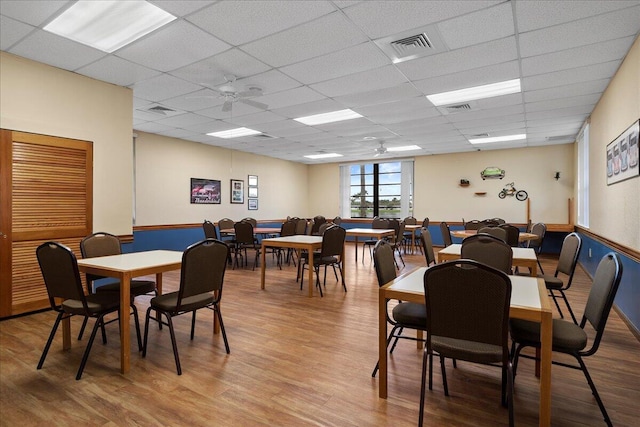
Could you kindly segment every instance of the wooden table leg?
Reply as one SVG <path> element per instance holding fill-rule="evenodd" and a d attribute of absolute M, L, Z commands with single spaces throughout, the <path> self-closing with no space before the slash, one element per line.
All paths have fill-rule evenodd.
<path fill-rule="evenodd" d="M 551 378 L 552 356 L 552 315 L 550 311 L 543 311 L 540 329 L 541 342 L 540 355 L 541 372 L 540 373 L 540 398 L 539 421 L 539 426 L 550 426 L 551 414 Z"/>
<path fill-rule="evenodd" d="M 71 335 L 70 321 L 70 317 L 65 316 L 62 320 L 63 342 L 63 350 L 69 350 L 71 347 L 71 340 L 70 333 Z"/>
<path fill-rule="evenodd" d="M 121 373 L 124 374 L 128 373 L 130 369 L 130 318 L 129 314 L 130 304 L 130 289 L 131 273 L 125 272 L 120 279 L 120 322 L 121 352 Z"/>
<path fill-rule="evenodd" d="M 313 281 L 314 273 L 314 253 L 313 246 L 309 245 L 308 249 L 307 247 L 309 262 L 308 268 L 309 274 L 309 295 L 308 295 L 310 298 L 313 297 L 313 290 L 315 286 L 315 282 Z"/>
<path fill-rule="evenodd" d="M 261 289 L 265 290 L 265 278 L 266 262 L 265 264 L 266 256 L 265 257 L 266 247 L 264 243 L 264 241 L 261 246 Z"/>
<path fill-rule="evenodd" d="M 379 380 L 379 397 L 385 399 L 387 398 L 387 336 L 386 307 L 386 301 L 383 288 L 379 290 L 379 365 L 379 370 L 378 374 Z"/>

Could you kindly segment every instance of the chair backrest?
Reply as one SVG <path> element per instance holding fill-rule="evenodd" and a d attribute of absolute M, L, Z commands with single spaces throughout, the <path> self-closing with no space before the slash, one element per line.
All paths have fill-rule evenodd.
<path fill-rule="evenodd" d="M 82 239 L 80 243 L 80 249 L 83 258 L 89 258 L 122 254 L 121 253 L 121 244 L 119 238 L 112 234 L 104 232 L 96 232 Z M 87 285 L 90 290 L 92 289 L 91 282 L 104 278 L 105 276 L 86 274 Z"/>
<path fill-rule="evenodd" d="M 486 219 L 481 221 L 481 228 L 488 227 L 494 227 L 499 225 L 502 224 L 493 219 Z"/>
<path fill-rule="evenodd" d="M 295 234 L 298 235 L 305 235 L 308 223 L 307 225 L 307 221 L 306 219 L 298 218 L 296 224 L 296 229 Z"/>
<path fill-rule="evenodd" d="M 245 244 L 251 245 L 254 244 L 254 240 L 253 225 L 249 222 L 241 221 L 234 224 L 235 236 L 235 242 L 240 245 Z"/>
<path fill-rule="evenodd" d="M 558 276 L 559 272 L 569 276 L 565 286 L 566 288 L 570 287 L 581 248 L 581 239 L 579 235 L 573 232 L 568 235 L 564 238 L 556 270 L 554 276 Z"/>
<path fill-rule="evenodd" d="M 337 225 L 341 225 L 342 221 L 342 218 L 339 216 L 337 216 L 333 218 L 332 222 Z"/>
<path fill-rule="evenodd" d="M 452 241 L 449 227 L 446 222 L 444 222 L 444 221 L 440 223 L 440 229 L 442 236 L 443 242 L 445 247 L 451 245 Z"/>
<path fill-rule="evenodd" d="M 385 229 L 390 228 L 389 225 L 389 221 L 386 219 L 381 218 L 377 216 L 373 218 L 372 223 L 371 225 L 372 229 Z"/>
<path fill-rule="evenodd" d="M 504 219 L 497 217 L 487 220 L 489 221 L 497 223 L 498 225 L 503 224 L 507 223 L 506 222 Z"/>
<path fill-rule="evenodd" d="M 499 238 L 486 234 L 477 234 L 463 239 L 461 250 L 461 258 L 474 260 L 499 270 L 507 274 L 511 274 L 513 255 L 513 250 L 509 245 Z"/>
<path fill-rule="evenodd" d="M 507 239 L 506 241 L 510 246 L 515 247 L 519 246 L 519 236 L 520 232 L 519 228 L 513 225 L 505 223 L 506 224 L 500 224 L 499 227 L 505 229 L 507 232 Z"/>
<path fill-rule="evenodd" d="M 423 227 L 419 230 L 421 231 L 420 237 L 427 265 L 428 267 L 431 263 L 435 263 L 436 261 L 434 252 L 430 233 L 428 229 Z"/>
<path fill-rule="evenodd" d="M 257 228 L 257 220 L 255 218 L 249 217 L 247 217 L 242 220 L 248 222 L 252 224 L 253 228 Z"/>
<path fill-rule="evenodd" d="M 596 331 L 596 335 L 592 343 L 591 349 L 587 351 L 587 355 L 593 354 L 597 349 L 606 325 L 607 320 L 619 286 L 622 277 L 623 267 L 618 254 L 614 252 L 610 252 L 603 257 L 599 263 L 593 279 L 592 286 L 586 303 L 585 310 L 580 326 L 584 328 L 587 320 Z"/>
<path fill-rule="evenodd" d="M 498 238 L 502 240 L 503 240 L 506 244 L 508 235 L 507 234 L 507 230 L 504 230 L 506 229 L 495 226 L 486 226 L 481 228 L 477 231 L 479 235 L 480 234 L 482 233 L 491 235 Z"/>
<path fill-rule="evenodd" d="M 318 230 L 317 234 L 321 236 L 323 235 L 327 228 L 331 227 L 331 226 L 335 225 L 335 224 L 328 222 L 324 222 L 326 223 L 321 224 L 319 228 L 318 226 Z"/>
<path fill-rule="evenodd" d="M 416 218 L 412 216 L 407 216 L 409 217 L 405 217 L 403 221 L 408 225 L 417 225 L 417 220 Z"/>
<path fill-rule="evenodd" d="M 467 230 L 477 230 L 483 226 L 484 225 L 481 221 L 477 220 L 473 220 L 464 223 L 464 229 Z"/>
<path fill-rule="evenodd" d="M 422 228 L 428 228 L 429 226 L 430 221 L 428 217 L 425 217 L 425 218 L 422 223 Z"/>
<path fill-rule="evenodd" d="M 64 300 L 70 299 L 82 301 L 83 306 L 88 312 L 83 288 L 77 264 L 77 259 L 73 252 L 67 247 L 59 243 L 50 241 L 44 243 L 37 247 L 36 254 L 42 275 L 45 284 L 52 309 L 60 311 L 59 307 L 56 303 L 56 298 Z"/>
<path fill-rule="evenodd" d="M 282 223 L 280 234 L 281 237 L 292 236 L 296 234 L 296 229 L 297 221 L 292 220 L 288 220 Z"/>
<path fill-rule="evenodd" d="M 229 230 L 234 228 L 234 221 L 228 218 L 223 218 L 218 221 L 218 226 L 220 230 L 225 230 L 229 229 Z"/>
<path fill-rule="evenodd" d="M 321 257 L 337 256 L 342 257 L 344 250 L 344 244 L 346 236 L 346 229 L 336 225 L 331 225 L 324 232 L 322 240 Z"/>
<path fill-rule="evenodd" d="M 502 272 L 472 260 L 461 259 L 435 265 L 426 270 L 424 277 L 424 288 L 427 313 L 427 345 L 430 349 L 432 336 L 444 337 L 503 346 L 503 358 L 508 357 L 508 326 L 511 292 L 511 282 L 508 276 Z"/>
<path fill-rule="evenodd" d="M 207 239 L 189 246 L 183 253 L 181 270 L 180 287 L 178 293 L 177 311 L 181 311 L 182 301 L 191 296 L 217 291 L 216 299 L 220 300 L 229 251 L 229 247 L 224 242 L 213 239 Z M 252 225 L 249 222 L 244 224 Z"/>
<path fill-rule="evenodd" d="M 373 254 L 374 266 L 379 286 L 382 286 L 397 277 L 394 257 L 393 248 L 386 240 L 379 240 L 374 247 Z"/>
<path fill-rule="evenodd" d="M 537 253 L 540 253 L 546 232 L 546 224 L 542 223 L 535 223 L 531 228 L 531 233 L 532 233 L 538 236 L 536 239 L 528 241 L 528 247 L 535 249 Z"/>
<path fill-rule="evenodd" d="M 218 231 L 214 224 L 210 221 L 206 219 L 203 223 L 203 229 L 205 237 L 206 238 L 219 239 Z"/>
<path fill-rule="evenodd" d="M 395 228 L 396 231 L 395 238 L 395 242 L 396 244 L 400 244 L 403 240 L 406 227 L 406 222 L 405 224 L 404 220 L 399 222 L 397 228 Z M 395 223 L 394 226 L 395 227 Z"/>
<path fill-rule="evenodd" d="M 395 236 L 397 236 L 400 228 L 400 221 L 396 219 L 388 219 L 387 222 L 387 227 L 385 228 L 393 229 L 395 232 Z"/>
<path fill-rule="evenodd" d="M 313 223 L 311 231 L 311 234 L 318 234 L 320 226 L 325 223 L 326 223 L 326 219 L 323 215 L 318 215 L 313 218 Z"/>

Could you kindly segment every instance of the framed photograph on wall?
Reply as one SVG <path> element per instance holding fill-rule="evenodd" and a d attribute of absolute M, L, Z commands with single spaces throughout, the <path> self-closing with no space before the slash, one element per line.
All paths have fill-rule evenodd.
<path fill-rule="evenodd" d="M 258 185 L 258 176 L 254 175 L 248 175 L 248 186 L 251 187 L 257 187 Z"/>
<path fill-rule="evenodd" d="M 248 186 L 247 193 L 248 198 L 258 198 L 258 187 L 249 187 Z"/>
<path fill-rule="evenodd" d="M 230 181 L 231 185 L 231 198 L 230 203 L 235 204 L 244 204 L 244 180 L 235 180 L 233 179 Z"/>
<path fill-rule="evenodd" d="M 638 155 L 639 143 L 639 132 L 640 120 L 634 123 L 615 139 L 606 146 L 606 163 L 607 185 L 609 185 L 631 178 L 640 176 L 639 153 Z"/>
<path fill-rule="evenodd" d="M 258 210 L 258 199 L 248 199 L 248 210 Z"/>
<path fill-rule="evenodd" d="M 190 189 L 191 193 L 190 200 L 191 204 L 221 204 L 221 180 L 215 180 L 195 178 L 191 178 Z"/>

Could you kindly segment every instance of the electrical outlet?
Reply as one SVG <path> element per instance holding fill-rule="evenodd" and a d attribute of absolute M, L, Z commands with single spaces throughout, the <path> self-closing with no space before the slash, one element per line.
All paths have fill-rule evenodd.
<path fill-rule="evenodd" d="M 588 257 L 591 258 L 592 256 L 592 251 L 590 247 L 588 250 Z"/>

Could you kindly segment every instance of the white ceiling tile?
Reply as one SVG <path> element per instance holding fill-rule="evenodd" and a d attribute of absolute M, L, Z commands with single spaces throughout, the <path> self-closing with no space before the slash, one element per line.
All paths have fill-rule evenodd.
<path fill-rule="evenodd" d="M 482 119 L 488 121 L 492 118 L 497 118 L 501 119 L 508 115 L 510 115 L 524 112 L 524 107 L 521 105 L 511 106 L 486 109 L 481 109 L 474 111 L 467 111 L 454 114 L 449 114 L 448 118 L 452 123 L 456 124 L 460 122 L 475 121 Z"/>
<path fill-rule="evenodd" d="M 415 86 L 425 94 L 432 94 L 493 83 L 520 78 L 520 70 L 519 61 L 513 61 L 507 62 L 445 75 L 416 81 L 414 82 Z"/>
<path fill-rule="evenodd" d="M 42 30 L 36 30 L 36 31 L 20 41 L 11 48 L 9 52 L 20 56 L 41 62 L 63 69 L 73 71 L 94 61 L 95 61 L 107 54 L 98 50 Z"/>
<path fill-rule="evenodd" d="M 389 58 L 381 52 L 377 46 L 369 41 L 340 51 L 281 68 L 282 72 L 305 84 L 315 83 L 363 71 L 381 67 L 390 63 Z"/>
<path fill-rule="evenodd" d="M 240 88 L 246 89 L 251 86 L 255 86 L 260 87 L 265 95 L 290 89 L 302 86 L 301 84 L 278 70 L 272 69 L 272 70 L 259 74 L 237 80 L 234 85 Z"/>
<path fill-rule="evenodd" d="M 36 27 L 48 22 L 61 11 L 74 2 L 72 1 L 50 0 L 45 1 L 39 0 L 3 0 L 0 4 L 1 14 Z"/>
<path fill-rule="evenodd" d="M 372 90 L 380 89 L 399 85 L 408 81 L 394 66 L 390 65 L 379 68 L 338 78 L 328 81 L 311 85 L 310 87 L 329 97 L 334 97 L 361 92 L 368 92 Z"/>
<path fill-rule="evenodd" d="M 184 111 L 195 112 L 224 104 L 224 99 L 220 94 L 209 89 L 202 89 L 196 91 L 163 100 L 162 105 L 173 108 L 176 108 Z"/>
<path fill-rule="evenodd" d="M 78 73 L 92 77 L 99 80 L 122 86 L 129 86 L 141 80 L 145 80 L 161 74 L 159 71 L 153 70 L 140 65 L 136 64 L 113 55 L 107 55 L 99 60 L 77 70 Z"/>
<path fill-rule="evenodd" d="M 326 98 L 317 101 L 301 104 L 297 104 L 288 107 L 273 109 L 274 112 L 282 116 L 289 118 L 295 118 L 334 111 L 340 110 L 345 108 L 341 104 L 332 99 Z"/>
<path fill-rule="evenodd" d="M 229 48 L 229 45 L 205 32 L 191 24 L 183 21 L 175 21 L 153 33 L 153 37 L 144 37 L 115 52 L 116 55 L 145 66 L 165 72 L 173 70 L 198 61 L 221 52 Z"/>
<path fill-rule="evenodd" d="M 554 99 L 569 97 L 592 94 L 597 94 L 599 97 L 606 88 L 609 82 L 609 79 L 600 79 L 598 80 L 588 81 L 564 85 L 560 87 L 554 87 L 545 89 L 526 91 L 524 94 L 525 102 L 529 103 Z"/>
<path fill-rule="evenodd" d="M 158 120 L 155 121 L 158 123 L 168 125 L 174 127 L 181 128 L 185 128 L 194 124 L 209 123 L 213 119 L 192 113 L 185 113 L 182 114 Z"/>
<path fill-rule="evenodd" d="M 33 31 L 35 27 L 29 25 L 10 18 L 3 15 L 4 16 L 0 16 L 0 50 L 8 51 L 11 46 Z"/>
<path fill-rule="evenodd" d="M 525 104 L 525 109 L 527 113 L 539 111 L 552 110 L 559 108 L 578 106 L 586 106 L 592 109 L 600 98 L 600 94 L 590 94 L 592 95 L 587 95 L 565 98 L 529 103 Z"/>
<path fill-rule="evenodd" d="M 388 87 L 386 88 L 356 93 L 335 97 L 334 99 L 346 107 L 352 108 L 371 105 L 387 103 L 402 99 L 410 98 L 422 95 L 411 83 L 406 82 L 396 86 Z"/>
<path fill-rule="evenodd" d="M 170 72 L 170 74 L 188 81 L 199 84 L 205 83 L 211 86 L 217 87 L 225 83 L 225 76 L 232 75 L 239 79 L 268 71 L 271 67 L 261 62 L 242 51 L 234 48 L 213 56 Z"/>
<path fill-rule="evenodd" d="M 522 75 L 528 76 L 584 66 L 599 63 L 623 59 L 633 42 L 635 37 L 632 36 L 579 47 L 552 53 L 522 59 Z"/>
<path fill-rule="evenodd" d="M 637 6 L 572 22 L 562 25 L 544 28 L 521 34 L 519 39 L 520 55 L 524 58 L 591 44 L 613 39 L 636 35 L 640 29 L 640 6 Z"/>
<path fill-rule="evenodd" d="M 367 38 L 357 29 L 350 25 L 342 14 L 337 11 L 316 20 L 264 38 L 257 40 L 242 47 L 248 53 L 268 64 L 277 67 L 291 64 L 333 52 L 337 50 L 365 42 Z M 332 30 L 327 31 L 328 27 Z"/>
<path fill-rule="evenodd" d="M 201 9 L 207 5 L 207 2 L 200 0 L 146 0 L 148 1 L 177 17 L 183 17 L 188 15 L 196 11 Z"/>
<path fill-rule="evenodd" d="M 437 27 L 443 39 L 448 47 L 452 50 L 514 35 L 515 33 L 514 21 L 512 15 L 512 6 L 510 2 L 506 2 L 501 4 L 464 15 L 438 23 Z"/>
<path fill-rule="evenodd" d="M 262 38 L 318 18 L 335 10 L 331 3 L 326 1 L 301 2 L 289 1 L 228 1 L 218 3 L 188 17 L 188 20 L 233 45 L 239 45 Z"/>
<path fill-rule="evenodd" d="M 491 65 L 516 60 L 518 56 L 515 37 L 508 37 L 506 38 L 456 50 L 400 63 L 395 65 L 410 79 L 416 80 L 445 75 L 472 69 L 485 67 Z"/>
<path fill-rule="evenodd" d="M 152 78 L 138 82 L 133 85 L 134 92 L 134 96 L 151 101 L 158 102 L 166 99 L 193 92 L 200 87 L 167 74 L 163 74 Z"/>
<path fill-rule="evenodd" d="M 177 128 L 171 128 L 173 129 L 167 131 L 161 132 L 159 132 L 159 134 L 164 136 L 182 139 L 187 139 L 190 137 L 195 137 L 199 135 L 195 133 L 188 130 Z"/>
<path fill-rule="evenodd" d="M 274 113 L 270 111 L 261 111 L 261 112 L 253 114 L 244 115 L 233 119 L 234 123 L 236 123 L 243 126 L 250 127 L 253 125 L 260 125 L 271 122 L 278 122 L 283 120 L 283 117 Z M 261 126 L 260 130 L 264 131 Z"/>
<path fill-rule="evenodd" d="M 638 5 L 636 0 L 629 1 L 597 0 L 547 1 L 519 1 L 514 2 L 518 27 L 521 32 L 526 32 L 537 29 L 552 26 L 598 15 L 634 5 Z"/>
<path fill-rule="evenodd" d="M 344 10 L 347 16 L 371 38 L 378 38 L 448 19 L 500 3 L 499 1 L 444 1 L 366 1 Z"/>
<path fill-rule="evenodd" d="M 264 111 L 264 110 L 242 103 L 238 102 L 234 102 L 231 111 L 222 111 L 222 105 L 218 105 L 214 107 L 198 110 L 197 113 L 205 116 L 222 120 L 228 120 L 233 123 L 233 119 L 241 116 L 246 115 L 258 113 Z"/>
<path fill-rule="evenodd" d="M 297 104 L 306 103 L 319 100 L 325 98 L 321 94 L 307 87 L 299 87 L 293 89 L 266 95 L 256 98 L 254 100 L 268 104 L 270 109 L 277 109 Z"/>
<path fill-rule="evenodd" d="M 619 67 L 620 61 L 612 61 L 604 63 L 543 74 L 522 78 L 522 85 L 524 91 L 529 91 L 554 87 L 561 87 L 565 85 L 602 79 L 610 79 L 615 73 Z"/>
<path fill-rule="evenodd" d="M 140 131 L 152 133 L 157 133 L 169 131 L 173 130 L 174 128 L 170 126 L 157 123 L 153 122 L 148 122 L 136 126 L 135 131 Z"/>
<path fill-rule="evenodd" d="M 573 106 L 575 107 L 557 108 L 559 109 L 531 112 L 527 112 L 526 115 L 527 121 L 532 120 L 536 120 L 554 118 L 569 117 L 571 116 L 582 115 L 586 118 L 592 110 L 592 106 Z"/>

